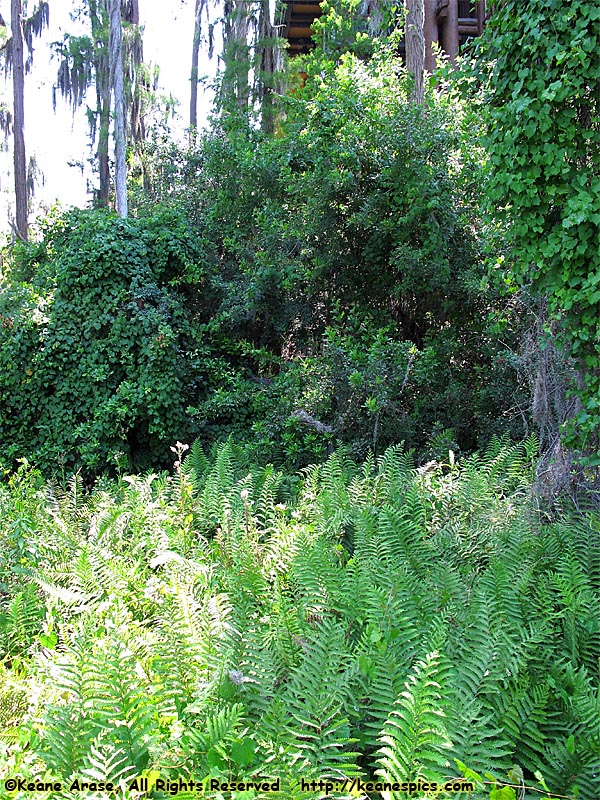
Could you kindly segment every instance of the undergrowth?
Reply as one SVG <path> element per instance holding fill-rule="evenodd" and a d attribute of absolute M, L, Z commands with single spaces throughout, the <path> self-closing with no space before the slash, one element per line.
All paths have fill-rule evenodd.
<path fill-rule="evenodd" d="M 0 490 L 0 774 L 49 781 L 112 781 L 123 798 L 170 796 L 152 787 L 155 777 L 202 781 L 208 778 L 280 781 L 271 797 L 311 799 L 324 796 L 323 790 L 307 791 L 301 780 L 340 780 L 328 797 L 407 797 L 402 791 L 350 791 L 350 780 L 437 782 L 468 778 L 475 791 L 438 794 L 455 798 L 534 798 L 556 796 L 592 800 L 600 797 L 600 525 L 597 517 L 566 510 L 550 521 L 535 511 L 530 490 L 536 456 L 535 441 L 513 446 L 496 440 L 484 454 L 416 468 L 398 446 L 358 466 L 341 451 L 294 477 L 249 463 L 230 439 L 207 456 L 198 445 L 177 447 L 174 474 L 127 476 L 87 493 L 76 476 L 64 487 L 45 483 L 26 463 Z M 253 789 L 232 794 L 207 791 L 205 796 L 247 798 L 267 796 Z M 148 794 L 131 780 L 149 777 Z"/>

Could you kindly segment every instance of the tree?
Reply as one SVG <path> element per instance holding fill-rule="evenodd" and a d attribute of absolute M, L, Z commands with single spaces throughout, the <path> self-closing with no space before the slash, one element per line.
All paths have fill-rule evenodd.
<path fill-rule="evenodd" d="M 414 81 L 412 95 L 415 102 L 419 104 L 423 102 L 424 93 L 423 80 L 425 60 L 424 15 L 424 0 L 405 0 L 406 17 L 405 28 L 406 66 Z"/>
<path fill-rule="evenodd" d="M 60 61 L 54 93 L 56 100 L 56 90 L 71 103 L 73 112 L 81 106 L 89 88 L 95 84 L 96 98 L 95 108 L 88 108 L 91 140 L 98 143 L 96 156 L 98 161 L 99 187 L 95 199 L 97 206 L 109 206 L 110 190 L 110 177 L 109 136 L 111 109 L 111 70 L 109 52 L 109 4 L 113 0 L 85 0 L 83 10 L 90 22 L 90 35 L 74 36 L 67 34 L 62 42 L 55 44 Z M 144 59 L 139 21 L 139 9 L 138 0 L 120 0 L 121 19 L 127 34 L 124 44 L 123 53 L 128 80 L 124 82 L 125 107 L 129 116 L 129 140 L 139 141 L 145 134 L 142 117 L 141 100 L 143 77 L 140 68 Z"/>
<path fill-rule="evenodd" d="M 273 129 L 273 92 L 276 87 L 277 75 L 282 69 L 282 57 L 275 26 L 271 22 L 269 0 L 223 0 L 221 18 L 223 41 L 222 61 L 224 66 L 220 78 L 217 104 L 222 113 L 255 110 L 260 112 L 263 129 L 268 132 Z M 195 16 L 191 66 L 190 123 L 191 130 L 197 129 L 198 69 L 200 47 L 202 40 L 202 17 L 205 13 L 209 18 L 209 0 L 195 0 Z M 208 53 L 211 58 L 213 51 L 215 23 L 208 22 Z"/>
<path fill-rule="evenodd" d="M 126 144 L 125 123 L 125 103 L 123 79 L 122 44 L 121 0 L 110 0 L 109 62 L 110 66 L 111 85 L 113 92 L 115 107 L 115 186 L 117 211 L 120 217 L 128 217 L 127 205 Z"/>
<path fill-rule="evenodd" d="M 32 41 L 34 35 L 39 35 L 49 21 L 49 7 L 47 2 L 39 2 L 33 14 L 27 18 L 23 18 L 23 0 L 11 0 L 11 37 L 3 46 L 6 70 L 13 70 L 13 113 L 12 122 L 14 141 L 14 173 L 16 213 L 15 217 L 17 236 L 23 240 L 28 239 L 28 188 L 25 137 L 24 84 L 25 71 L 30 67 L 33 50 Z M 24 57 L 24 47 L 26 43 L 28 51 L 27 62 Z M 0 24 L 4 25 L 4 21 L 0 17 Z"/>
<path fill-rule="evenodd" d="M 600 195 L 600 8 L 595 0 L 530 0 L 526 7 L 518 0 L 506 0 L 497 4 L 482 42 L 492 67 L 485 106 L 488 110 L 486 143 L 490 172 L 486 191 L 492 217 L 506 223 L 509 248 L 509 269 L 502 276 L 515 287 L 525 287 L 546 298 L 555 340 L 577 369 L 570 390 L 582 400 L 579 409 L 562 428 L 562 442 L 592 454 L 587 463 L 600 464 L 598 441 L 600 427 Z"/>
<path fill-rule="evenodd" d="M 22 0 L 11 0 L 12 63 L 13 77 L 13 115 L 14 155 L 14 172 L 17 233 L 21 239 L 28 240 L 28 218 L 27 175 L 24 130 L 25 119 L 24 110 L 24 49 L 22 23 Z"/>
<path fill-rule="evenodd" d="M 191 74 L 190 79 L 191 83 L 190 106 L 190 127 L 192 130 L 197 128 L 197 111 L 198 89 L 198 73 L 199 55 L 202 32 L 202 15 L 208 6 L 207 0 L 195 0 L 194 32 L 193 36 L 191 66 Z M 210 26 L 209 31 L 210 44 L 209 49 L 209 55 L 212 55 L 212 26 Z"/>
<path fill-rule="evenodd" d="M 261 0 L 258 21 L 256 48 L 257 52 L 256 61 L 258 73 L 256 81 L 258 98 L 261 110 L 261 122 L 263 130 L 269 134 L 273 133 L 275 112 L 274 105 L 274 93 L 277 88 L 278 76 L 281 76 L 283 67 L 282 58 L 282 51 L 277 33 L 277 28 L 272 24 L 268 0 Z"/>
<path fill-rule="evenodd" d="M 82 10 L 89 17 L 91 35 L 75 36 L 66 33 L 63 42 L 55 44 L 56 52 L 60 59 L 56 84 L 53 89 L 53 98 L 56 105 L 56 90 L 71 103 L 73 112 L 80 107 L 90 86 L 94 83 L 96 94 L 96 107 L 88 110 L 88 118 L 92 143 L 98 140 L 96 156 L 98 162 L 99 188 L 95 195 L 95 205 L 108 207 L 110 190 L 109 145 L 110 102 L 110 83 L 107 48 L 107 22 L 104 0 L 86 0 Z"/>
<path fill-rule="evenodd" d="M 250 38 L 254 20 L 251 4 L 241 0 L 226 0 L 223 27 L 223 55 L 224 69 L 221 82 L 221 104 L 224 109 L 234 109 L 247 111 L 250 97 L 250 90 L 249 79 L 251 68 L 251 45 Z"/>

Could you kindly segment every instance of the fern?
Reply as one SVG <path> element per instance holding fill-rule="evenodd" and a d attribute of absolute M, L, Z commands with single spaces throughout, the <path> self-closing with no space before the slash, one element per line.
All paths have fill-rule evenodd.
<path fill-rule="evenodd" d="M 383 653 L 398 666 L 408 668 L 420 650 L 420 644 L 423 634 L 420 623 L 425 621 L 420 602 L 415 603 L 411 589 L 415 588 L 407 571 L 392 571 L 388 580 L 380 580 L 383 585 L 379 585 L 370 572 L 359 566 L 352 565 L 347 574 L 347 601 L 346 612 L 352 620 L 354 630 L 359 637 L 358 653 L 373 651 Z M 351 611 L 352 607 L 359 611 Z"/>
<path fill-rule="evenodd" d="M 494 437 L 488 446 L 483 457 L 482 467 L 488 481 L 495 489 L 502 491 L 513 491 L 530 483 L 533 478 L 534 456 L 536 449 L 535 439 L 530 439 L 524 444 L 520 443 L 509 444 L 507 437 L 500 438 Z"/>
<path fill-rule="evenodd" d="M 585 570 L 576 558 L 568 554 L 557 566 L 553 581 L 558 597 L 566 649 L 574 666 L 578 666 L 581 658 L 590 666 L 598 663 L 600 656 L 600 622 L 598 611 L 600 600 L 600 593 L 593 591 Z"/>
<path fill-rule="evenodd" d="M 264 720 L 264 728 L 284 751 L 287 764 L 297 772 L 313 776 L 334 777 L 357 774 L 355 759 L 358 754 L 348 749 L 352 742 L 347 714 L 345 710 L 348 700 L 348 687 L 352 672 L 351 662 L 344 645 L 343 630 L 333 622 L 323 622 L 310 641 L 302 643 L 303 657 L 299 666 L 290 673 L 280 700 L 275 702 Z M 282 718 L 282 707 L 287 718 Z"/>
<path fill-rule="evenodd" d="M 556 666 L 551 673 L 551 680 L 557 695 L 554 700 L 554 706 L 563 709 L 561 729 L 553 731 L 553 743 L 546 745 L 547 773 L 555 785 L 559 786 L 565 791 L 579 792 L 578 796 L 591 800 L 597 792 L 600 760 L 600 689 L 597 685 L 593 686 L 585 666 L 575 670 L 572 664 Z"/>
<path fill-rule="evenodd" d="M 182 468 L 196 491 L 196 493 L 203 484 L 210 467 L 210 461 L 205 454 L 199 438 L 191 446 L 189 452 L 183 461 Z"/>
<path fill-rule="evenodd" d="M 335 550 L 326 538 L 307 535 L 300 535 L 297 540 L 298 552 L 291 565 L 290 574 L 293 592 L 297 602 L 308 616 L 338 609 L 342 600 L 343 590 L 343 569 Z"/>
<path fill-rule="evenodd" d="M 526 496 L 536 442 L 519 447 L 495 441 L 487 452 L 458 463 L 414 466 L 400 446 L 357 466 L 340 450 L 324 464 L 286 478 L 272 468 L 256 467 L 230 439 L 205 456 L 198 444 L 192 447 L 180 474 L 129 477 L 87 493 L 76 479 L 70 488 L 42 490 L 39 479 L 22 477 L 0 490 L 0 537 L 6 553 L 0 568 L 3 618 L 0 634 L 8 677 L 0 691 L 0 717 L 22 775 L 41 759 L 57 777 L 112 778 L 122 785 L 135 773 L 156 768 L 172 773 L 280 777 L 282 799 L 304 797 L 297 776 L 332 778 L 360 774 L 361 766 L 390 779 L 441 778 L 455 775 L 455 759 L 482 774 L 505 775 L 515 763 L 529 775 L 539 769 L 554 793 L 596 800 L 600 755 L 599 642 L 600 549 L 597 517 L 564 507 L 551 522 L 535 513 Z"/>
<path fill-rule="evenodd" d="M 196 775 L 206 775 L 216 770 L 227 776 L 231 762 L 231 749 L 236 739 L 240 736 L 244 723 L 244 709 L 240 703 L 234 703 L 202 718 L 192 727 L 187 728 L 183 734 L 177 749 L 184 771 L 191 776 Z"/>
<path fill-rule="evenodd" d="M 202 478 L 198 480 L 197 499 L 196 524 L 201 532 L 213 533 L 217 527 L 225 524 L 226 516 L 236 511 L 241 515 L 242 505 L 240 498 L 240 489 L 235 486 L 241 475 L 242 466 L 239 455 L 234 446 L 231 438 L 221 444 L 217 445 L 212 455 L 212 463 L 209 469 L 205 470 Z"/>
<path fill-rule="evenodd" d="M 286 677 L 289 671 L 300 660 L 299 644 L 301 637 L 293 634 L 287 640 L 286 645 L 282 645 L 278 639 L 274 642 L 270 627 L 267 634 L 251 618 L 247 620 L 239 639 L 238 646 L 231 658 L 232 667 L 227 676 L 231 684 L 231 692 L 233 697 L 243 702 L 249 723 L 259 729 L 277 692 L 277 688 Z M 239 616 L 235 621 L 239 626 Z"/>
<path fill-rule="evenodd" d="M 296 528 L 288 524 L 286 519 L 282 517 L 268 539 L 264 541 L 261 548 L 262 566 L 265 575 L 272 579 L 276 575 L 286 575 L 303 547 L 303 537 L 299 536 Z"/>
<path fill-rule="evenodd" d="M 338 450 L 330 456 L 326 462 L 318 467 L 308 471 L 301 502 L 303 497 L 303 504 L 312 505 L 315 523 L 318 529 L 324 531 L 334 537 L 338 536 L 343 529 L 344 525 L 351 516 L 351 502 L 348 490 L 348 483 L 356 471 L 356 467 L 344 450 Z M 311 503 L 312 487 L 316 485 L 318 489 L 314 491 L 315 501 Z"/>
<path fill-rule="evenodd" d="M 90 691 L 86 702 L 93 703 L 94 716 L 102 722 L 104 738 L 123 752 L 129 765 L 140 771 L 144 769 L 148 762 L 148 745 L 153 735 L 155 708 L 137 676 L 135 661 L 119 639 L 109 638 L 99 656 L 94 659 L 90 666 Z"/>
<path fill-rule="evenodd" d="M 67 649 L 57 666 L 54 679 L 56 688 L 65 698 L 63 702 L 49 705 L 44 719 L 42 755 L 50 769 L 67 780 L 81 769 L 94 737 L 102 727 L 93 719 L 92 710 L 85 705 L 91 693 L 89 689 L 89 667 L 93 656 L 90 642 L 84 639 L 77 639 Z"/>
<path fill-rule="evenodd" d="M 280 517 L 277 507 L 281 499 L 281 488 L 284 476 L 282 472 L 277 472 L 270 466 L 254 475 L 254 481 L 255 485 L 252 514 L 256 525 L 264 535 L 277 529 Z"/>
<path fill-rule="evenodd" d="M 204 596 L 199 602 L 185 585 L 174 584 L 170 597 L 159 617 L 162 635 L 156 646 L 156 656 L 151 665 L 160 679 L 166 710 L 169 706 L 181 713 L 196 700 L 198 693 L 204 694 L 216 688 L 226 670 L 225 655 L 220 643 L 227 642 L 231 632 L 227 619 L 231 611 L 228 600 L 224 595 Z"/>
<path fill-rule="evenodd" d="M 475 700 L 459 688 L 453 698 L 450 707 L 453 712 L 448 714 L 448 732 L 453 743 L 452 758 L 459 760 L 478 773 L 492 772 L 504 774 L 512 765 L 514 749 L 504 731 L 495 721 L 495 715 L 485 709 L 482 703 Z"/>
<path fill-rule="evenodd" d="M 359 655 L 358 660 L 359 668 L 362 674 L 360 683 L 362 694 L 360 706 L 362 713 L 357 726 L 362 733 L 361 740 L 365 752 L 371 756 L 378 746 L 378 741 L 385 724 L 403 687 L 406 674 L 391 656 L 366 652 Z"/>
<path fill-rule="evenodd" d="M 539 767 L 539 754 L 543 749 L 545 738 L 543 731 L 546 719 L 546 709 L 549 697 L 549 689 L 546 685 L 530 686 L 525 679 L 512 681 L 502 694 L 497 695 L 497 718 L 506 737 L 512 744 L 515 751 L 519 753 L 519 763 L 533 772 Z"/>
<path fill-rule="evenodd" d="M 389 448 L 378 458 L 377 467 L 377 474 L 373 496 L 374 503 L 385 502 L 399 505 L 409 485 L 414 481 L 413 459 L 411 455 L 405 451 L 403 445 L 396 445 Z"/>
<path fill-rule="evenodd" d="M 131 755 L 129 749 L 121 744 L 116 743 L 114 739 L 108 732 L 101 730 L 92 742 L 86 755 L 86 764 L 81 770 L 81 775 L 91 781 L 110 781 L 114 783 L 123 785 L 129 780 L 135 777 L 141 771 L 138 766 L 130 761 Z"/>
<path fill-rule="evenodd" d="M 60 518 L 64 523 L 66 530 L 71 531 L 81 531 L 85 528 L 92 497 L 85 490 L 83 479 L 79 471 L 68 479 L 66 486 L 60 486 L 56 484 L 49 484 L 47 488 L 47 502 L 49 510 L 54 516 Z"/>
<path fill-rule="evenodd" d="M 301 646 L 305 635 L 310 629 L 311 625 L 319 618 L 320 609 L 313 606 L 306 606 L 285 592 L 280 580 L 276 580 L 272 589 L 271 607 L 268 619 L 268 624 L 263 630 L 263 643 L 269 650 L 274 663 L 277 667 L 279 673 L 285 674 L 299 663 Z"/>
<path fill-rule="evenodd" d="M 435 555 L 430 545 L 423 537 L 422 518 L 422 507 L 414 490 L 406 494 L 405 499 L 406 505 L 401 509 L 386 505 L 380 510 L 378 517 L 378 545 L 386 547 L 386 557 L 403 564 L 418 578 L 424 579 L 431 569 L 435 561 Z"/>
<path fill-rule="evenodd" d="M 26 688 L 12 683 L 3 681 L 0 690 L 0 742 L 10 743 L 17 739 L 18 735 L 18 730 L 28 710 L 29 705 L 28 694 Z"/>
<path fill-rule="evenodd" d="M 449 754 L 452 743 L 449 738 L 443 710 L 445 688 L 448 666 L 437 652 L 432 652 L 423 660 L 416 663 L 405 685 L 405 689 L 397 700 L 383 727 L 380 738 L 381 744 L 377 753 L 377 762 L 381 767 L 376 771 L 384 780 L 394 782 L 413 781 L 420 777 L 435 780 L 448 773 L 450 767 Z"/>
<path fill-rule="evenodd" d="M 50 706 L 44 718 L 44 757 L 49 767 L 67 779 L 74 774 L 98 767 L 100 758 L 110 761 L 114 752 L 123 754 L 114 763 L 116 772 L 121 776 L 123 764 L 127 762 L 127 770 L 141 771 L 148 763 L 150 743 L 155 736 L 156 708 L 138 676 L 135 660 L 119 638 L 113 634 L 105 639 L 95 638 L 92 648 L 85 637 L 78 638 L 68 646 L 55 674 L 56 689 L 64 699 Z"/>
<path fill-rule="evenodd" d="M 38 596 L 37 587 L 30 583 L 12 597 L 0 612 L 0 654 L 12 658 L 26 653 L 31 647 L 41 629 L 41 622 L 43 615 L 43 607 Z"/>

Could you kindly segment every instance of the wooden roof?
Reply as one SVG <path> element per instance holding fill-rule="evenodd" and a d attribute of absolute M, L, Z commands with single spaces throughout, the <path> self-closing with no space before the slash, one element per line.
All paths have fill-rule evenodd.
<path fill-rule="evenodd" d="M 285 8 L 280 21 L 281 28 L 281 36 L 288 40 L 288 51 L 291 56 L 309 52 L 314 46 L 312 39 L 314 31 L 312 27 L 313 21 L 322 15 L 320 0 L 282 0 Z"/>
<path fill-rule="evenodd" d="M 485 0 L 424 0 L 425 10 L 426 65 L 429 70 L 434 65 L 431 47 L 432 42 L 438 42 L 444 51 L 452 58 L 456 56 L 461 46 L 470 38 L 481 34 L 485 18 Z M 278 20 L 282 37 L 288 41 L 288 52 L 292 56 L 308 52 L 315 46 L 312 37 L 314 33 L 312 24 L 322 13 L 319 0 L 280 0 L 282 10 Z M 363 5 L 368 9 L 368 0 Z"/>

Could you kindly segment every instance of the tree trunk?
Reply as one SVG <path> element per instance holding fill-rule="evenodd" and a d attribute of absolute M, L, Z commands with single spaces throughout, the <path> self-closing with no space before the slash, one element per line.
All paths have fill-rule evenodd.
<path fill-rule="evenodd" d="M 26 241 L 28 237 L 28 217 L 27 174 L 24 130 L 24 53 L 22 23 L 22 0 L 11 0 L 12 61 L 13 73 L 13 98 L 14 102 L 13 117 L 14 145 L 14 168 L 16 211 L 16 227 L 19 238 Z"/>
<path fill-rule="evenodd" d="M 451 62 L 454 63 L 459 50 L 459 38 L 458 23 L 459 17 L 458 0 L 448 0 L 447 14 L 443 28 L 442 42 L 442 46 Z"/>
<path fill-rule="evenodd" d="M 248 36 L 251 25 L 251 7 L 242 0 L 233 0 L 225 17 L 223 51 L 223 58 L 225 66 L 222 79 L 220 104 L 224 111 L 236 109 L 246 112 L 248 108 L 250 91 L 249 81 L 250 67 L 250 47 L 248 41 Z"/>
<path fill-rule="evenodd" d="M 99 122 L 98 131 L 98 147 L 97 152 L 99 176 L 99 189 L 95 198 L 95 205 L 106 208 L 109 204 L 110 190 L 109 141 L 110 113 L 111 108 L 110 99 L 110 85 L 109 66 L 107 52 L 108 46 L 106 40 L 106 0 L 99 3 L 95 0 L 88 0 L 88 4 L 92 35 L 92 39 L 95 44 L 92 57 L 95 76 L 96 98 L 96 114 Z"/>
<path fill-rule="evenodd" d="M 122 0 L 121 7 L 122 17 L 125 22 L 136 25 L 139 25 L 139 5 L 138 0 Z"/>
<path fill-rule="evenodd" d="M 413 78 L 413 90 L 412 97 L 415 103 L 419 104 L 423 102 L 424 94 L 424 86 L 423 81 L 425 58 L 424 15 L 424 0 L 405 0 L 406 15 L 405 32 L 406 66 Z"/>
<path fill-rule="evenodd" d="M 261 108 L 261 125 L 264 132 L 271 135 L 275 127 L 275 116 L 276 110 L 274 102 L 274 93 L 276 89 L 277 74 L 282 68 L 279 44 L 277 38 L 277 30 L 271 22 L 269 0 L 261 0 L 256 48 L 258 55 L 257 62 L 259 71 L 258 78 L 258 97 Z"/>
<path fill-rule="evenodd" d="M 117 212 L 119 216 L 124 218 L 128 216 L 127 195 L 126 158 L 125 109 L 122 50 L 121 0 L 110 0 L 109 56 L 110 73 L 115 107 L 115 183 Z"/>
<path fill-rule="evenodd" d="M 99 187 L 96 204 L 100 207 L 108 207 L 110 195 L 110 175 L 109 152 L 109 132 L 110 110 L 110 98 L 103 97 L 101 105 L 99 106 L 100 124 L 98 135 L 98 147 L 97 151 L 99 175 Z"/>
<path fill-rule="evenodd" d="M 195 16 L 193 42 L 192 48 L 191 71 L 190 79 L 191 83 L 190 106 L 190 127 L 192 130 L 197 128 L 197 109 L 198 87 L 198 73 L 199 53 L 201 37 L 201 17 L 204 6 L 203 0 L 196 0 L 195 5 Z"/>

